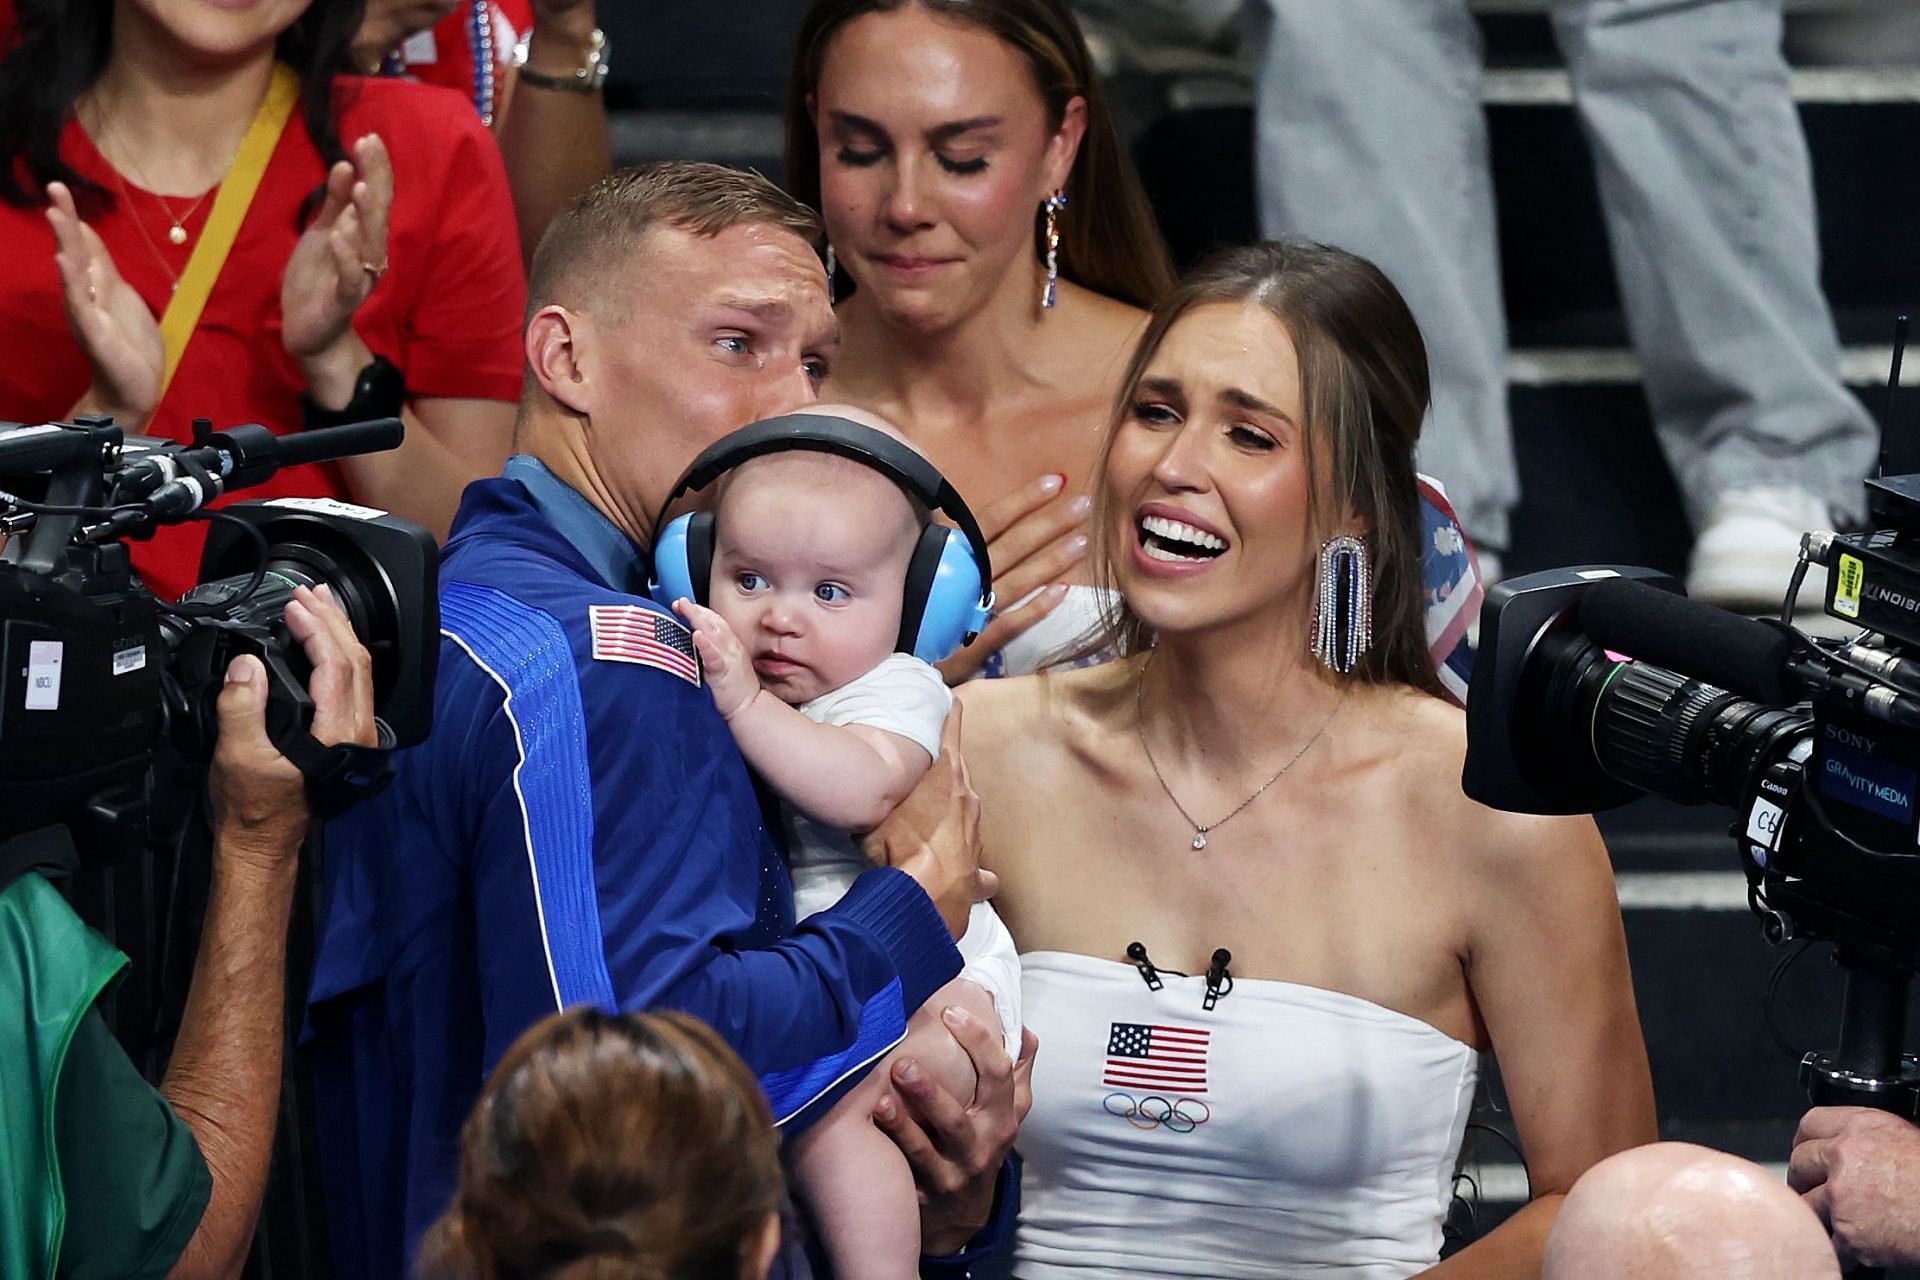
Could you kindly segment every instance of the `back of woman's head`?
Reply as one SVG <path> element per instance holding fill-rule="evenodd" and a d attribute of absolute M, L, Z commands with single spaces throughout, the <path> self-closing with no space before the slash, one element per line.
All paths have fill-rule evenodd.
<path fill-rule="evenodd" d="M 1349 514 L 1358 521 L 1374 570 L 1374 643 L 1347 678 L 1369 683 L 1397 682 L 1444 697 L 1426 641 L 1420 502 L 1414 452 L 1430 398 L 1429 370 L 1424 342 L 1410 309 L 1391 281 L 1372 262 L 1339 248 L 1306 241 L 1279 241 L 1221 250 L 1200 264 L 1155 308 L 1127 369 L 1113 412 L 1116 424 L 1126 414 L 1168 331 L 1191 310 L 1211 304 L 1237 303 L 1263 307 L 1284 327 L 1298 358 L 1307 474 L 1319 479 L 1308 490 L 1308 522 L 1316 542 L 1331 537 Z M 1106 638 L 1125 652 L 1137 652 L 1152 643 L 1145 625 L 1122 608 Z M 1097 548 L 1101 579 L 1112 582 L 1113 548 Z M 1108 529 L 1110 521 L 1096 516 L 1096 528 Z"/>
<path fill-rule="evenodd" d="M 1045 107 L 1049 133 L 1059 128 L 1068 105 L 1076 96 L 1086 101 L 1087 128 L 1065 188 L 1068 212 L 1059 220 L 1061 273 L 1078 284 L 1141 307 L 1149 307 L 1171 287 L 1174 272 L 1166 245 L 1109 109 L 1083 35 L 1065 0 L 813 0 L 802 19 L 789 81 L 786 114 L 785 185 L 795 196 L 816 209 L 821 205 L 820 150 L 811 108 L 829 46 L 843 28 L 860 16 L 916 8 L 991 33 L 1020 53 L 1030 68 Z M 1035 239 L 1039 245 L 1040 219 L 1036 210 Z"/>
<path fill-rule="evenodd" d="M 513 1044 L 490 1077 L 463 1129 L 458 1184 L 452 1204 L 426 1237 L 418 1264 L 421 1276 L 465 1280 L 736 1280 L 753 1275 L 769 1222 L 783 1203 L 783 1184 L 771 1115 L 750 1071 L 710 1028 L 677 1013 L 612 1015 L 581 1007 L 543 1020 Z"/>

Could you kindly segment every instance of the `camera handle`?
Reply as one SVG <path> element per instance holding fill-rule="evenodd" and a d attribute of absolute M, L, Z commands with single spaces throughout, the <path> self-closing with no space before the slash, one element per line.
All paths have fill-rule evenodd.
<path fill-rule="evenodd" d="M 1908 993 L 1914 972 L 1883 959 L 1852 954 L 1843 946 L 1835 956 L 1845 973 L 1839 1048 L 1831 1055 L 1811 1051 L 1802 1059 L 1799 1080 L 1813 1106 L 1864 1106 L 1891 1112 L 1913 1122 L 1920 1117 L 1920 1060 L 1903 1053 Z M 1843 1272 L 1849 1280 L 1881 1280 L 1883 1268 L 1856 1266 Z"/>
<path fill-rule="evenodd" d="M 329 820 L 381 792 L 393 777 L 392 752 L 396 739 L 393 731 L 383 720 L 375 720 L 379 741 L 374 747 L 347 742 L 324 747 L 308 731 L 314 709 L 306 688 L 280 654 L 263 646 L 250 645 L 246 648 L 261 658 L 267 670 L 269 694 L 267 716 L 268 734 L 276 749 L 298 768 L 306 781 L 310 808 L 314 819 Z"/>

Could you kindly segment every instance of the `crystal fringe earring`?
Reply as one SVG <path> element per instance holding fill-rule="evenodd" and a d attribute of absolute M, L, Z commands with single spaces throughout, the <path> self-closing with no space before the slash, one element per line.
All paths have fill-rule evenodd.
<path fill-rule="evenodd" d="M 1340 674 L 1348 673 L 1368 650 L 1372 641 L 1371 571 L 1365 542 L 1352 535 L 1340 535 L 1325 542 L 1316 559 L 1315 609 L 1311 632 L 1313 654 L 1325 665 Z"/>
<path fill-rule="evenodd" d="M 825 255 L 825 266 L 830 304 L 835 301 L 835 279 L 837 268 L 837 262 L 835 252 L 831 244 L 827 245 Z"/>
<path fill-rule="evenodd" d="M 1059 239 L 1058 215 L 1067 205 L 1067 198 L 1063 191 L 1058 191 L 1046 200 L 1044 207 L 1046 218 L 1045 236 L 1046 252 L 1046 277 L 1041 303 L 1042 309 L 1053 309 L 1057 302 L 1058 254 Z"/>

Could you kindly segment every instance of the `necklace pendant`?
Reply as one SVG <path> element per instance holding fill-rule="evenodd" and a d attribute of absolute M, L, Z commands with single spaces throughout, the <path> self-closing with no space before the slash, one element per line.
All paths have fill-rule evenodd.
<path fill-rule="evenodd" d="M 1208 843 L 1206 835 L 1204 831 L 1197 831 L 1191 843 L 1191 848 L 1196 851 L 1205 849 Z"/>
<path fill-rule="evenodd" d="M 182 225 L 174 224 L 166 234 L 171 243 L 177 246 L 185 244 L 188 238 L 188 233 Z"/>

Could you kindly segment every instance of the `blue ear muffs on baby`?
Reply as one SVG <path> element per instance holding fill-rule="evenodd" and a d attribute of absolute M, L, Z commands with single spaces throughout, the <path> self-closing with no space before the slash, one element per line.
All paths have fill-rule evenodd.
<path fill-rule="evenodd" d="M 685 598 L 701 604 L 707 603 L 712 553 L 712 513 L 698 512 L 681 516 L 670 522 L 657 538 L 653 558 L 653 577 L 649 585 L 649 594 L 655 602 L 670 610 L 675 600 Z"/>
<path fill-rule="evenodd" d="M 793 414 L 756 423 L 729 434 L 703 451 L 677 483 L 663 505 L 662 516 L 682 494 L 701 490 L 727 471 L 752 458 L 790 449 L 813 449 L 848 457 L 880 471 L 932 510 L 946 512 L 959 528 L 930 524 L 923 529 L 908 567 L 896 650 L 935 663 L 973 639 L 986 626 L 993 605 L 988 544 L 967 505 L 933 465 L 909 447 L 865 425 L 827 415 Z M 681 597 L 708 604 L 714 542 L 714 515 L 701 511 L 666 523 L 656 538 L 649 595 L 665 608 Z"/>
<path fill-rule="evenodd" d="M 990 615 L 980 566 L 969 541 L 960 530 L 934 524 L 924 530 L 909 568 L 903 599 L 902 627 L 896 648 L 932 664 L 949 657 L 984 628 Z"/>

